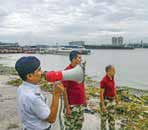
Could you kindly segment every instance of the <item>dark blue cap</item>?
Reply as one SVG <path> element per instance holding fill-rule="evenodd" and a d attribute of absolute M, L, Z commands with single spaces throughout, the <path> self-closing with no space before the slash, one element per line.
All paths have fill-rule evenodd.
<path fill-rule="evenodd" d="M 79 55 L 80 53 L 81 52 L 74 50 L 72 52 L 71 50 L 69 57 L 70 61 L 72 61 L 72 59 L 77 57 L 78 53 Z"/>
<path fill-rule="evenodd" d="M 18 60 L 17 61 L 15 65 L 15 68 L 19 75 L 23 80 L 26 80 L 26 75 L 30 73 L 33 73 L 36 69 L 40 67 L 40 63 L 39 59 L 33 56 L 28 56 L 26 57 L 22 57 Z"/>

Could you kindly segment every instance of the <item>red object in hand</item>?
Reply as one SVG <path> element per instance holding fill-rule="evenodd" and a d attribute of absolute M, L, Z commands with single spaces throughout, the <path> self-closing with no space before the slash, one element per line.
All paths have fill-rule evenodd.
<path fill-rule="evenodd" d="M 59 81 L 63 79 L 63 76 L 62 71 L 50 71 L 46 73 L 45 77 L 48 82 L 52 82 Z"/>

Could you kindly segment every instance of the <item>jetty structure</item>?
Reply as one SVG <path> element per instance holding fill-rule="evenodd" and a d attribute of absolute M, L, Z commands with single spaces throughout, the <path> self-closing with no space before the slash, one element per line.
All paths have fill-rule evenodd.
<path fill-rule="evenodd" d="M 23 53 L 23 49 L 22 48 L 18 43 L 6 43 L 0 42 L 0 53 Z"/>
<path fill-rule="evenodd" d="M 22 46 L 17 42 L 1 42 L 0 40 L 0 54 L 5 53 L 21 53 L 45 54 L 62 55 L 68 55 L 72 50 L 76 50 L 80 52 L 81 54 L 88 55 L 92 53 L 90 52 L 94 49 L 105 49 L 122 50 L 130 50 L 142 48 L 148 48 L 148 43 L 143 42 L 142 40 L 138 43 L 130 42 L 127 44 L 124 43 L 123 37 L 119 36 L 121 37 L 112 37 L 112 44 L 89 44 L 91 43 L 87 44 L 86 45 L 85 41 L 72 41 L 67 43 L 69 44 L 63 44 L 58 45 L 56 42 L 56 45 L 51 44 L 50 46 L 48 43 L 36 44 L 27 44 Z"/>
<path fill-rule="evenodd" d="M 57 43 L 56 46 L 51 47 L 46 49 L 45 48 L 41 49 L 40 48 L 40 53 L 43 54 L 48 54 L 63 55 L 67 55 L 73 50 L 79 51 L 82 55 L 87 55 L 91 54 L 91 50 L 89 49 L 87 49 L 84 47 L 85 43 L 84 41 L 72 41 L 74 42 L 69 42 L 68 45 L 60 45 L 60 47 Z"/>

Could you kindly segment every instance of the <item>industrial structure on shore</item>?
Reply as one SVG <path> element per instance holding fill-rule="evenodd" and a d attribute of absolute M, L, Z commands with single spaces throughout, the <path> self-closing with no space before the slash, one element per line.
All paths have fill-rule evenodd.
<path fill-rule="evenodd" d="M 76 50 L 80 52 L 80 53 L 85 55 L 90 54 L 91 51 L 90 50 L 85 48 L 84 46 L 72 45 L 71 44 L 67 45 L 56 46 L 42 45 L 32 45 L 28 46 L 30 45 L 21 46 L 17 43 L 4 43 L 0 42 L 0 53 L 31 53 L 36 54 L 34 53 L 39 54 L 48 54 L 61 55 L 65 55 L 69 54 L 72 50 Z"/>
<path fill-rule="evenodd" d="M 37 45 L 30 45 L 20 46 L 19 43 L 8 43 L 0 42 L 0 53 L 32 53 L 49 54 L 56 54 L 63 55 L 68 54 L 73 50 L 77 50 L 81 52 L 81 54 L 90 54 L 92 49 L 123 49 L 121 50 L 128 49 L 132 49 L 130 50 L 137 48 L 148 48 L 148 43 L 144 43 L 141 39 L 140 43 L 133 43 L 125 44 L 122 36 L 118 36 L 120 37 L 112 37 L 111 42 L 112 40 L 112 44 L 92 45 L 94 44 L 85 44 L 85 41 L 72 41 L 68 43 L 68 45 L 64 44 L 66 45 L 41 45 L 43 44 Z"/>

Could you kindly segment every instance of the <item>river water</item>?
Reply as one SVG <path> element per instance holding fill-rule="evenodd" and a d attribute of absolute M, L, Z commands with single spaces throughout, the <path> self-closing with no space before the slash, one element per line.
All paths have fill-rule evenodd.
<path fill-rule="evenodd" d="M 86 74 L 87 74 L 99 82 L 101 79 L 105 74 L 105 70 L 104 70 L 106 65 L 111 64 L 115 66 L 116 70 L 116 84 L 119 86 L 127 86 L 135 88 L 148 89 L 148 49 L 137 49 L 133 50 L 92 50 L 90 55 L 83 55 L 83 60 L 87 61 L 86 62 Z M 61 70 L 65 68 L 70 62 L 69 61 L 69 57 L 64 55 L 60 55 L 40 54 L 0 54 L 0 64 L 2 64 L 14 67 L 16 60 L 22 56 L 27 55 L 33 55 L 37 57 L 41 60 L 41 66 L 43 70 Z"/>

